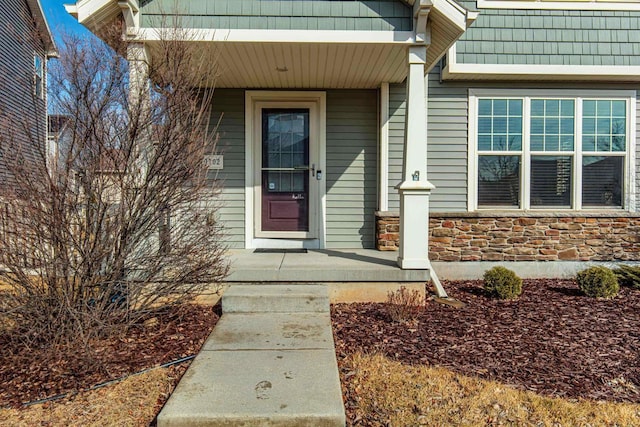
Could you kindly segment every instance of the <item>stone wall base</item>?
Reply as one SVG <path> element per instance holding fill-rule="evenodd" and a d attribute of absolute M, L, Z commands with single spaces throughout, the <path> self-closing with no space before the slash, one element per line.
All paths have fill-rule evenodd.
<path fill-rule="evenodd" d="M 564 213 L 560 214 L 521 212 L 502 216 L 476 213 L 464 214 L 432 214 L 429 220 L 429 252 L 431 261 L 640 261 L 640 215 L 630 214 Z M 397 250 L 399 238 L 399 215 L 392 213 L 377 212 L 376 216 L 377 250 Z"/>

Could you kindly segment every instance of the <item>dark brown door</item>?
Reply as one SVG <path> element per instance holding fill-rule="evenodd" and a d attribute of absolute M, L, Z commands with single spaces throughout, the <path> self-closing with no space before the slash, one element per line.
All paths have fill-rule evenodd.
<path fill-rule="evenodd" d="M 262 231 L 299 232 L 309 232 L 309 109 L 262 109 L 262 207 L 261 216 Z"/>

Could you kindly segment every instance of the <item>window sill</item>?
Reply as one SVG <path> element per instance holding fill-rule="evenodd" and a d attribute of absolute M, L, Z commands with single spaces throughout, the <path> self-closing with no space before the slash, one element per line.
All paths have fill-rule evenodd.
<path fill-rule="evenodd" d="M 620 209 L 596 209 L 572 210 L 494 210 L 486 209 L 488 210 L 479 210 L 471 212 L 431 212 L 429 216 L 438 217 L 452 217 L 475 218 L 516 217 L 549 218 L 571 218 L 575 217 L 582 218 L 640 218 L 640 212 L 631 212 Z"/>

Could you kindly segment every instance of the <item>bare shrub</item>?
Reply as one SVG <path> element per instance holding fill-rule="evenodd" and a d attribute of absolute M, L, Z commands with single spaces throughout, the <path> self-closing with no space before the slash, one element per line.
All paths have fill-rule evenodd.
<path fill-rule="evenodd" d="M 208 123 L 213 81 L 184 35 L 169 34 L 153 45 L 153 60 L 142 64 L 150 76 L 150 84 L 137 84 L 129 77 L 134 68 L 125 58 L 130 45 L 123 39 L 120 24 L 105 29 L 102 41 L 67 36 L 56 63 L 51 64 L 49 91 L 55 113 L 66 116 L 65 134 L 61 137 L 56 160 L 50 159 L 42 143 L 34 140 L 32 145 L 39 148 L 35 161 L 25 158 L 23 145 L 9 137 L 0 141 L 4 159 L 16 183 L 4 189 L 0 219 L 0 280 L 7 290 L 0 305 L 0 324 L 12 325 L 11 337 L 29 345 L 84 343 L 128 327 L 157 312 L 191 300 L 227 275 L 220 226 L 216 220 L 218 188 L 203 165 L 203 156 L 215 149 L 215 127 Z"/>
<path fill-rule="evenodd" d="M 408 290 L 405 286 L 401 286 L 397 291 L 390 291 L 387 295 L 387 302 L 389 315 L 394 322 L 408 322 L 416 320 L 424 304 L 424 299 L 418 290 Z"/>

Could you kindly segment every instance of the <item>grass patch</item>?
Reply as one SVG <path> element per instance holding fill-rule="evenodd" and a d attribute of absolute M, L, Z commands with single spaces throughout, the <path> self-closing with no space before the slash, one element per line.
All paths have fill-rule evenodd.
<path fill-rule="evenodd" d="M 640 405 L 636 404 L 601 402 L 585 400 L 569 400 L 542 396 L 533 392 L 518 390 L 503 384 L 456 374 L 446 369 L 423 366 L 412 366 L 393 361 L 381 355 L 366 355 L 355 353 L 344 360 L 341 371 L 343 390 L 346 397 L 350 421 L 352 425 L 376 426 L 380 425 L 403 426 L 440 426 L 447 425 L 466 426 L 489 425 L 546 426 L 576 426 L 580 425 L 617 426 L 640 425 Z"/>
<path fill-rule="evenodd" d="M 175 384 L 177 370 L 173 368 L 158 368 L 143 374 L 131 377 L 121 382 L 95 390 L 76 394 L 63 400 L 46 403 L 18 409 L 0 409 L 0 425 L 23 426 L 48 425 L 116 426 L 148 426 L 154 419 L 161 405 L 171 392 Z"/>

